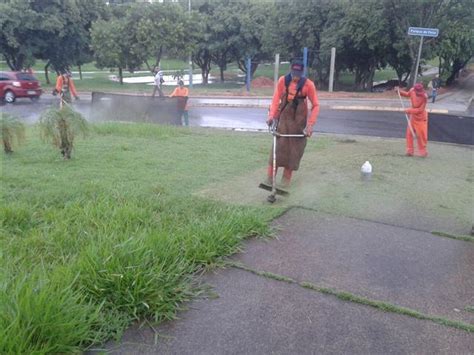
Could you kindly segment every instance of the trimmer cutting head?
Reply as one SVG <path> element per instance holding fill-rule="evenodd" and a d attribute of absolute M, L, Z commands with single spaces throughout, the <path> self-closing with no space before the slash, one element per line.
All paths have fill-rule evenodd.
<path fill-rule="evenodd" d="M 265 183 L 260 183 L 260 185 L 258 187 L 268 191 L 272 191 L 273 189 L 273 187 L 272 186 Z M 279 195 L 285 196 L 289 195 L 289 192 L 285 190 L 278 188 L 274 189 L 276 190 L 275 193 Z"/>

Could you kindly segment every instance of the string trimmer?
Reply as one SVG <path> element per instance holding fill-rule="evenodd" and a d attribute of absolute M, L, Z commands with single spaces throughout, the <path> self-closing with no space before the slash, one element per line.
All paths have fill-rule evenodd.
<path fill-rule="evenodd" d="M 269 132 L 272 133 L 273 138 L 272 165 L 272 182 L 271 186 L 262 182 L 258 187 L 272 192 L 267 198 L 267 202 L 274 203 L 276 200 L 276 195 L 289 195 L 289 192 L 285 190 L 276 187 L 276 175 L 277 171 L 276 162 L 276 151 L 277 137 L 302 138 L 306 137 L 306 134 L 280 134 L 277 130 L 278 124 L 278 120 L 274 119 L 269 127 Z"/>

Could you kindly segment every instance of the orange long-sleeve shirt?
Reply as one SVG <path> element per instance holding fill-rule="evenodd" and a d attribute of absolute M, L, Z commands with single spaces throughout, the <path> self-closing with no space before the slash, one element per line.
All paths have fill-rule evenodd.
<path fill-rule="evenodd" d="M 63 84 L 64 80 L 63 75 L 59 75 L 57 78 L 55 88 L 58 93 L 61 93 L 63 89 Z M 78 96 L 77 93 L 74 83 L 72 79 L 73 78 L 69 78 L 69 89 L 71 93 L 74 97 Z"/>
<path fill-rule="evenodd" d="M 400 90 L 400 95 L 405 97 L 409 97 L 411 102 L 411 108 L 405 110 L 406 114 L 410 114 L 411 118 L 417 121 L 423 121 L 427 120 L 428 116 L 426 109 L 427 100 L 428 100 L 426 93 L 419 95 L 418 96 L 413 88 L 408 91 Z"/>
<path fill-rule="evenodd" d="M 171 93 L 170 97 L 187 97 L 189 96 L 189 92 L 188 88 L 184 87 L 176 87 L 172 93 Z M 184 109 L 186 112 L 189 108 L 187 101 Z"/>
<path fill-rule="evenodd" d="M 320 108 L 316 88 L 313 82 L 309 79 L 307 79 L 299 94 L 300 96 L 304 96 L 307 98 L 303 101 L 307 104 L 308 98 L 312 105 L 311 110 L 307 124 L 312 126 L 316 123 Z M 270 117 L 277 117 L 281 99 L 282 99 L 282 94 L 286 92 L 285 80 L 285 76 L 281 76 L 278 81 L 277 87 L 273 96 L 272 102 L 269 113 Z M 292 80 L 289 85 L 288 90 L 289 94 L 289 98 L 292 99 L 296 93 L 297 86 L 298 80 Z"/>

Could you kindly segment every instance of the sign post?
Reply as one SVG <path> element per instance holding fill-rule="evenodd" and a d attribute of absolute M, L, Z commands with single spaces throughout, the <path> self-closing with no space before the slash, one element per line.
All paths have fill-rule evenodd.
<path fill-rule="evenodd" d="M 408 31 L 408 35 L 416 36 L 420 36 L 421 37 L 420 42 L 418 53 L 415 70 L 415 73 L 412 85 L 416 83 L 418 72 L 419 65 L 424 37 L 437 37 L 439 33 L 439 29 L 435 28 L 427 28 L 413 27 L 409 27 Z"/>

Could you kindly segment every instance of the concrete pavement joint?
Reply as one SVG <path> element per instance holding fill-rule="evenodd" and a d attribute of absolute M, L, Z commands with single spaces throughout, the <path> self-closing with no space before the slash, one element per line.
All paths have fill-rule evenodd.
<path fill-rule="evenodd" d="M 399 228 L 412 231 L 428 233 L 434 236 L 439 237 L 448 238 L 457 240 L 470 242 L 474 242 L 474 237 L 467 236 L 463 235 L 455 235 L 444 232 L 437 231 L 433 231 L 420 229 L 398 225 L 367 219 L 357 217 L 341 215 L 337 216 L 342 217 L 360 221 L 375 223 L 382 225 Z M 300 209 L 329 215 L 329 213 L 313 208 L 300 205 L 293 205 L 286 210 L 296 209 Z"/>
<path fill-rule="evenodd" d="M 461 235 L 460 236 L 454 235 L 448 233 L 436 231 L 433 231 L 430 233 L 436 236 L 448 238 L 452 239 L 465 241 L 474 243 L 474 237 L 467 236 Z"/>
<path fill-rule="evenodd" d="M 333 296 L 343 301 L 365 305 L 387 312 L 409 316 L 417 319 L 430 321 L 440 325 L 465 331 L 470 333 L 474 333 L 474 325 L 459 321 L 455 321 L 442 317 L 434 315 L 429 315 L 409 308 L 403 307 L 386 302 L 367 298 L 353 294 L 349 292 L 338 291 L 334 289 L 324 287 L 308 282 L 303 281 L 301 282 L 285 276 L 264 271 L 254 269 L 238 262 L 227 262 L 226 264 L 231 267 L 252 273 L 258 276 L 297 285 L 304 288 L 324 294 Z"/>

